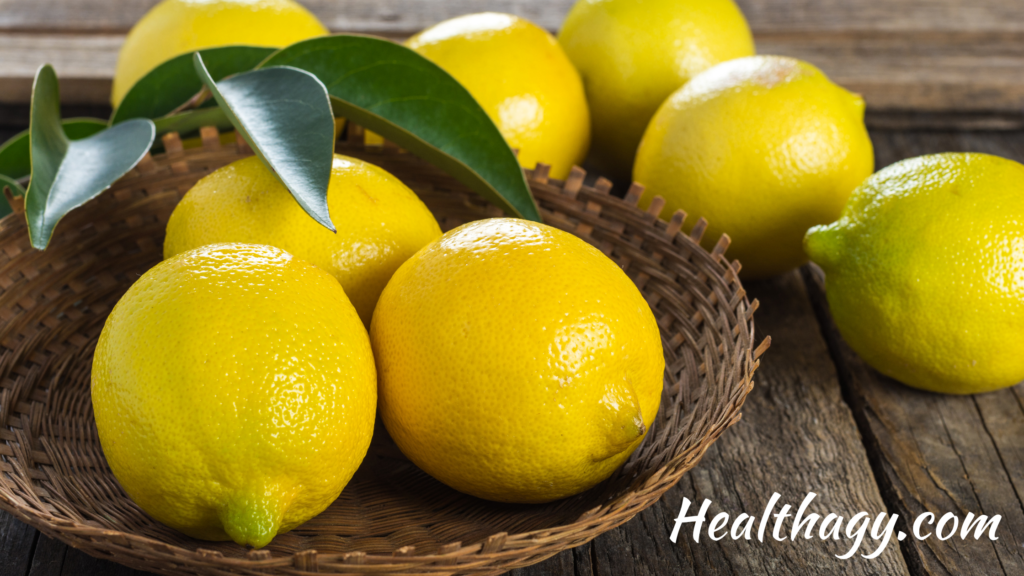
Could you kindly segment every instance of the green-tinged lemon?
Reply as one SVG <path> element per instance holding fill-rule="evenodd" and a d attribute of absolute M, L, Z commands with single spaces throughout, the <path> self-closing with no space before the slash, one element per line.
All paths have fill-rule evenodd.
<path fill-rule="evenodd" d="M 838 222 L 810 229 L 805 240 L 808 255 L 825 270 L 827 299 L 838 328 L 850 346 L 879 371 L 915 388 L 954 394 L 969 394 L 1005 388 L 1024 379 L 1024 165 L 987 154 L 947 153 L 908 159 L 879 171 L 854 191 Z"/>

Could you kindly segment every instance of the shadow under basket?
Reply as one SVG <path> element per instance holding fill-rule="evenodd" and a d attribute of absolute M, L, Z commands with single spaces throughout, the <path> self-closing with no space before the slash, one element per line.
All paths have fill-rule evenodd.
<path fill-rule="evenodd" d="M 549 178 L 546 165 L 526 172 L 545 222 L 574 234 L 597 247 L 622 267 L 646 297 L 660 326 L 666 363 L 661 409 L 644 443 L 611 478 L 582 495 L 544 505 L 504 505 L 476 499 L 447 488 L 412 465 L 395 447 L 379 422 L 369 453 L 353 480 L 325 512 L 258 551 L 230 543 L 191 539 L 151 519 L 126 496 L 104 461 L 94 422 L 89 390 L 92 353 L 108 313 L 131 284 L 161 259 L 165 224 L 179 199 L 201 176 L 252 153 L 243 142 L 222 144 L 215 129 L 204 128 L 201 147 L 184 149 L 176 133 L 163 137 L 165 153 L 149 156 L 105 193 L 62 219 L 46 252 L 31 249 L 21 206 L 0 222 L 0 506 L 20 520 L 91 555 L 148 571 L 172 574 L 497 574 L 541 561 L 565 549 L 578 546 L 623 523 L 654 502 L 696 464 L 712 442 L 737 419 L 767 340 L 753 350 L 755 301 L 749 302 L 738 278 L 739 263 L 725 260 L 726 236 L 709 253 L 698 244 L 707 222 L 699 220 L 689 235 L 680 232 L 685 216 L 681 211 L 666 222 L 656 217 L 664 203 L 657 198 L 646 212 L 636 206 L 643 188 L 635 184 L 622 200 L 610 194 L 611 183 L 601 178 L 591 187 L 579 167 L 563 182 Z M 361 129 L 352 126 L 337 151 L 382 166 L 416 191 L 446 230 L 469 221 L 503 214 L 433 166 L 389 144 L 364 146 Z"/>

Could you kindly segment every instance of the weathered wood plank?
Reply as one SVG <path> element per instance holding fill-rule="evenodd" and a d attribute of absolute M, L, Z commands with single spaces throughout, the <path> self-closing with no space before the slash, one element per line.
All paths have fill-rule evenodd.
<path fill-rule="evenodd" d="M 32 549 L 38 535 L 36 530 L 22 523 L 6 512 L 0 511 L 0 576 L 25 576 L 28 572 L 32 553 Z"/>
<path fill-rule="evenodd" d="M 820 272 L 804 276 L 844 388 L 872 454 L 875 469 L 886 500 L 905 520 L 929 511 L 939 518 L 950 511 L 962 522 L 967 513 L 1002 516 L 997 541 L 953 538 L 943 542 L 934 537 L 922 542 L 909 537 L 903 544 L 907 560 L 915 573 L 962 575 L 1024 574 L 1024 383 L 1011 389 L 970 397 L 944 396 L 917 391 L 885 377 L 868 367 L 843 341 L 829 315 Z M 1018 160 L 1024 159 L 1024 132 L 982 133 L 958 132 L 907 131 L 872 133 L 879 167 L 908 157 L 943 151 L 982 151 Z"/>
<path fill-rule="evenodd" d="M 447 0 L 440 2 L 433 0 L 347 0 L 343 2 L 332 0 L 301 0 L 302 4 L 312 11 L 330 29 L 365 33 L 412 34 L 426 26 L 457 15 L 485 11 L 492 11 L 518 14 L 550 29 L 557 29 L 575 0 Z M 0 13 L 0 30 L 9 31 L 23 30 L 101 33 L 124 33 L 155 4 L 158 0 L 8 0 Z"/>
<path fill-rule="evenodd" d="M 30 102 L 32 82 L 36 71 L 42 64 L 49 63 L 53 65 L 58 75 L 62 102 L 77 104 L 104 104 L 109 102 L 111 82 L 119 49 L 123 41 L 123 35 L 80 35 L 13 33 L 0 33 L 0 104 L 18 104 Z"/>
<path fill-rule="evenodd" d="M 31 569 L 27 571 L 28 576 L 147 576 L 148 573 L 135 570 L 111 561 L 95 558 L 79 550 L 70 547 L 58 540 L 40 535 L 32 558 Z"/>
<path fill-rule="evenodd" d="M 1024 32 L 1024 4 L 1002 0 L 891 0 L 887 2 L 851 2 L 847 0 L 736 0 L 756 32 L 798 31 L 817 32 L 853 31 L 926 32 L 941 31 Z M 371 32 L 411 33 L 441 20 L 469 12 L 492 11 L 514 13 L 528 18 L 549 29 L 555 30 L 575 0 L 375 0 L 302 0 L 303 4 L 315 14 L 331 29 Z M 158 0 L 6 0 L 0 13 L 0 30 L 53 31 L 102 33 L 125 32 Z"/>
<path fill-rule="evenodd" d="M 135 570 L 113 562 L 92 557 L 79 550 L 68 547 L 64 559 L 60 574 L 64 576 L 146 576 L 148 573 Z"/>
<path fill-rule="evenodd" d="M 871 110 L 996 111 L 1019 113 L 1024 104 L 1024 4 L 999 0 L 889 0 L 844 1 L 740 0 L 751 24 L 761 53 L 790 55 L 812 61 L 839 83 L 865 95 Z M 0 103 L 27 102 L 34 70 L 45 60 L 54 64 L 62 81 L 64 101 L 95 104 L 106 101 L 118 50 L 124 34 L 155 0 L 6 0 L 0 16 Z M 314 0 L 305 3 L 331 30 L 379 34 L 395 38 L 405 37 L 439 21 L 460 14 L 487 10 L 517 13 L 551 30 L 557 30 L 574 0 L 351 0 L 344 2 Z"/>
<path fill-rule="evenodd" d="M 851 543 L 817 539 L 775 542 L 769 529 L 764 542 L 750 541 L 725 538 L 717 542 L 708 539 L 706 524 L 699 544 L 692 541 L 692 524 L 682 529 L 675 545 L 668 538 L 684 497 L 693 501 L 688 514 L 695 514 L 706 497 L 713 502 L 708 518 L 724 510 L 734 519 L 741 512 L 760 517 L 774 491 L 796 509 L 809 491 L 819 494 L 808 511 L 824 516 L 831 511 L 848 519 L 862 510 L 874 517 L 887 510 L 875 484 L 852 414 L 840 396 L 839 385 L 798 274 L 794 273 L 773 280 L 751 284 L 747 289 L 763 303 L 757 314 L 757 331 L 772 336 L 772 349 L 763 357 L 754 388 L 743 409 L 743 419 L 714 444 L 696 467 L 658 503 L 621 528 L 598 537 L 594 542 L 594 574 L 624 576 L 640 575 L 859 574 L 907 574 L 907 568 L 894 538 L 878 559 L 868 560 L 857 556 L 843 561 L 834 556 L 847 552 Z M 868 539 L 859 551 L 867 555 L 878 546 Z M 787 535 L 792 521 L 784 525 Z"/>
<path fill-rule="evenodd" d="M 854 35 L 798 34 L 757 35 L 760 53 L 787 55 L 811 61 L 838 83 L 864 95 L 871 111 L 899 110 L 1019 113 L 1024 104 L 1024 34 L 997 38 L 990 45 L 982 36 L 894 37 L 870 33 Z M 0 32 L 0 103 L 23 103 L 29 100 L 34 72 L 43 63 L 53 63 L 60 79 L 62 100 L 69 103 L 95 104 L 107 102 L 112 78 L 123 36 L 112 34 L 37 34 Z"/>
<path fill-rule="evenodd" d="M 756 31 L 808 31 L 812 32 L 831 31 L 869 30 L 901 33 L 919 31 L 953 31 L 1024 32 L 1024 4 L 1002 0 L 912 0 L 867 1 L 832 0 L 736 0 Z"/>
<path fill-rule="evenodd" d="M 875 467 L 887 502 L 904 520 L 898 528 L 910 534 L 913 520 L 927 511 L 935 515 L 935 522 L 949 512 L 962 522 L 968 513 L 1002 516 L 996 543 L 984 538 L 962 540 L 959 534 L 943 542 L 934 536 L 922 541 L 911 537 L 903 542 L 905 556 L 915 574 L 992 576 L 1024 573 L 1024 511 L 1021 488 L 1024 459 L 1020 445 L 1024 434 L 1024 403 L 1020 402 L 1022 386 L 975 397 L 944 396 L 913 390 L 873 371 L 846 345 L 832 323 L 818 275 L 807 274 L 807 281 L 817 303 L 820 318 L 845 387 L 875 460 Z M 935 526 L 924 525 L 922 533 L 934 532 Z"/>
<path fill-rule="evenodd" d="M 31 568 L 27 576 L 60 576 L 68 549 L 67 545 L 60 541 L 40 534 L 36 546 L 32 559 Z"/>
<path fill-rule="evenodd" d="M 871 110 L 964 111 L 1019 111 L 1024 104 L 1024 34 L 987 32 L 890 32 L 878 30 L 821 30 L 814 31 L 765 32 L 755 35 L 759 53 L 793 56 L 813 63 L 839 84 L 863 95 Z M 849 5 L 872 6 L 882 2 L 856 2 Z"/>
<path fill-rule="evenodd" d="M 574 549 L 566 550 L 543 562 L 532 566 L 508 572 L 508 576 L 596 576 L 591 564 L 592 544 L 589 543 Z"/>

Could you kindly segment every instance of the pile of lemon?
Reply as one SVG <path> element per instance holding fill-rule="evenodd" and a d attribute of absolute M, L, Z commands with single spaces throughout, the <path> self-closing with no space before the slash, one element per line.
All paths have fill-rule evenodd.
<path fill-rule="evenodd" d="M 579 493 L 608 477 L 641 443 L 659 408 L 664 364 L 657 322 L 641 294 L 624 272 L 600 251 L 566 232 L 523 220 L 497 218 L 470 223 L 444 234 L 425 205 L 398 178 L 367 162 L 336 154 L 327 195 L 337 235 L 312 220 L 256 156 L 239 160 L 204 177 L 184 196 L 168 222 L 163 262 L 144 274 L 115 306 L 101 334 L 93 362 L 92 396 L 102 445 L 110 467 L 133 500 L 156 519 L 198 539 L 227 539 L 257 547 L 319 513 L 338 497 L 367 452 L 378 412 L 393 440 L 412 461 L 439 480 L 467 494 L 504 502 L 545 502 Z"/>
<path fill-rule="evenodd" d="M 203 178 L 185 196 L 168 221 L 163 262 L 141 277 L 114 308 L 101 334 L 93 363 L 92 396 L 102 446 L 112 470 L 133 500 L 156 519 L 191 536 L 259 547 L 322 511 L 342 492 L 367 452 L 377 414 L 405 456 L 435 478 L 467 494 L 503 502 L 540 503 L 577 494 L 607 478 L 641 444 L 659 408 L 664 362 L 657 323 L 638 289 L 612 261 L 581 240 L 548 226 L 512 219 L 479 220 L 443 234 L 429 210 L 400 180 L 368 162 L 335 154 L 327 199 L 337 235 L 316 224 L 257 158 L 242 159 Z M 1007 386 L 1024 377 L 1024 166 L 984 155 L 945 155 L 907 161 L 870 177 L 874 161 L 861 98 L 832 83 L 814 66 L 791 58 L 755 55 L 750 29 L 732 0 L 579 0 L 557 38 L 521 17 L 494 13 L 474 14 L 439 23 L 408 40 L 406 45 L 438 64 L 469 89 L 528 168 L 543 160 L 557 179 L 588 157 L 605 173 L 645 183 L 644 204 L 661 194 L 669 207 L 708 217 L 712 237 L 727 231 L 748 278 L 774 275 L 806 262 L 808 253 L 827 270 L 832 311 L 845 336 L 873 365 L 913 386 L 963 394 Z M 113 102 L 152 67 L 179 53 L 222 44 L 284 45 L 327 32 L 314 16 L 290 0 L 163 0 L 129 33 L 118 66 Z"/>

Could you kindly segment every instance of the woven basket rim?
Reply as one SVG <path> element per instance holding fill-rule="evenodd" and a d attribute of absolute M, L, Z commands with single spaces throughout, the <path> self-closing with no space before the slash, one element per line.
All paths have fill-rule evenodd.
<path fill-rule="evenodd" d="M 510 534 L 502 532 L 465 546 L 458 542 L 443 546 L 438 553 L 401 555 L 401 549 L 390 555 L 355 552 L 321 554 L 314 550 L 304 550 L 289 556 L 250 551 L 246 557 L 233 557 L 199 547 L 193 550 L 151 537 L 57 517 L 30 505 L 9 486 L 20 482 L 10 473 L 0 475 L 0 508 L 41 531 L 78 547 L 71 537 L 96 541 L 106 541 L 127 549 L 138 549 L 157 562 L 168 562 L 194 569 L 221 569 L 234 573 L 277 568 L 293 573 L 313 573 L 325 564 L 352 564 L 352 572 L 393 573 L 402 569 L 411 573 L 447 573 L 443 571 L 505 570 L 506 564 L 534 551 L 547 557 L 562 549 L 579 545 L 625 522 L 655 502 L 691 468 L 723 431 L 740 419 L 739 409 L 753 385 L 752 377 L 760 363 L 758 358 L 769 346 L 769 338 L 755 348 L 753 316 L 758 301 L 749 302 L 738 276 L 739 264 L 724 257 L 730 239 L 724 235 L 710 252 L 699 243 L 708 223 L 701 217 L 689 235 L 680 231 L 687 214 L 678 210 L 668 222 L 657 218 L 664 201 L 656 199 L 645 213 L 636 207 L 644 188 L 634 182 L 623 199 L 610 195 L 611 182 L 601 177 L 593 186 L 584 186 L 585 172 L 576 166 L 564 181 L 548 178 L 549 166 L 539 163 L 535 169 L 525 171 L 529 184 L 535 191 L 551 189 L 575 200 L 581 198 L 587 207 L 581 215 L 591 212 L 597 218 L 603 205 L 637 212 L 637 218 L 649 218 L 650 234 L 668 238 L 673 246 L 684 246 L 691 255 L 719 274 L 719 281 L 736 286 L 736 294 L 745 306 L 746 318 L 742 319 L 750 345 L 742 357 L 744 391 L 700 443 L 668 459 L 659 468 L 636 473 L 643 477 L 639 487 L 590 509 L 571 522 L 554 527 Z M 146 156 L 139 166 L 115 184 L 113 189 L 129 189 L 140 181 L 158 174 L 169 182 L 189 170 L 180 168 L 192 156 L 221 149 L 216 129 L 202 129 L 202 148 L 184 149 L 177 133 L 163 136 L 165 152 Z M 0 232 L 23 225 L 23 206 L 15 206 L 15 212 L 0 220 Z M 237 159 L 252 153 L 239 138 L 232 149 Z M 355 127 L 349 130 L 349 146 L 361 145 L 361 132 Z M 121 557 L 103 556 L 132 565 Z M 629 500 L 628 494 L 640 494 L 641 498 Z M 579 226 L 589 226 L 581 217 Z M 549 554 L 553 545 L 561 545 Z"/>

